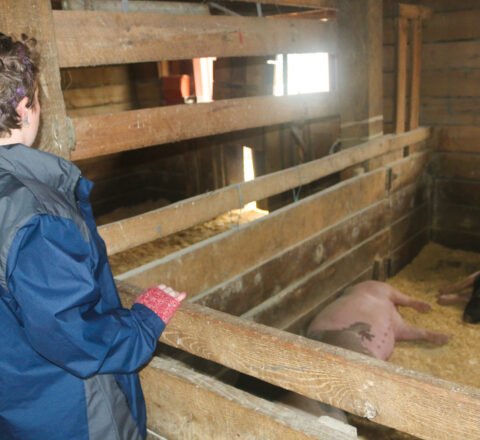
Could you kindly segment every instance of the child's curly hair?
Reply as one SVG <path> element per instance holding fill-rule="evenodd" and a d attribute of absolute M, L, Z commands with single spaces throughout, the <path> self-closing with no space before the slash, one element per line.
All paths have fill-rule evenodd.
<path fill-rule="evenodd" d="M 26 96 L 28 98 L 27 107 L 32 107 L 34 103 L 35 92 L 37 88 L 37 71 L 36 62 L 37 54 L 35 50 L 36 40 L 27 36 L 23 33 L 20 40 L 16 41 L 10 36 L 0 33 L 0 137 L 5 137 L 11 135 L 11 129 L 21 128 L 21 121 L 19 116 L 16 111 L 17 104 Z"/>

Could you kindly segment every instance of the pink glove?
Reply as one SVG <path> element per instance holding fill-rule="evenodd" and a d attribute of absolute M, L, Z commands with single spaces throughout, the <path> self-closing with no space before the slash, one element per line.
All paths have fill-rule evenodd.
<path fill-rule="evenodd" d="M 164 285 L 157 285 L 151 287 L 144 292 L 136 299 L 135 303 L 139 303 L 144 305 L 149 308 L 159 316 L 165 324 L 167 324 L 179 306 L 181 302 L 186 296 L 186 292 L 179 293 Z"/>

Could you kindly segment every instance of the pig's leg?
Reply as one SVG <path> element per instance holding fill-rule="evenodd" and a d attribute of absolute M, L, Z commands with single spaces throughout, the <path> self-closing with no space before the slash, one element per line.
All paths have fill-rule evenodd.
<path fill-rule="evenodd" d="M 471 291 L 466 293 L 448 294 L 443 294 L 438 296 L 437 299 L 437 303 L 441 305 L 460 304 L 467 304 L 470 299 L 472 295 Z"/>
<path fill-rule="evenodd" d="M 402 293 L 389 285 L 390 289 L 390 297 L 394 304 L 409 307 L 411 307 L 420 312 L 425 313 L 430 311 L 432 307 L 428 303 L 408 296 Z"/>
<path fill-rule="evenodd" d="M 438 289 L 439 296 L 440 295 L 441 295 L 458 292 L 465 289 L 473 286 L 474 280 L 476 276 L 480 274 L 480 271 L 479 271 L 472 274 L 458 282 Z"/>
<path fill-rule="evenodd" d="M 420 339 L 429 341 L 437 345 L 443 345 L 448 341 L 449 337 L 448 335 L 441 333 L 430 331 L 426 329 L 419 327 L 410 326 L 404 322 L 398 311 L 394 310 L 393 315 L 393 321 L 395 336 L 395 341 L 407 341 Z"/>

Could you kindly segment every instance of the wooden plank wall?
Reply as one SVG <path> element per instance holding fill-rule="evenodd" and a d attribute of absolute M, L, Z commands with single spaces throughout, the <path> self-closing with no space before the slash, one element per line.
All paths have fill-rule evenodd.
<path fill-rule="evenodd" d="M 420 123 L 433 126 L 432 146 L 435 151 L 432 158 L 433 192 L 432 235 L 433 240 L 451 247 L 478 251 L 480 244 L 480 200 L 476 195 L 480 185 L 480 86 L 480 2 L 473 0 L 464 0 L 456 2 L 445 0 L 424 0 L 413 2 L 433 8 L 433 14 L 425 23 L 423 30 L 423 56 L 421 82 Z M 396 27 L 393 19 L 396 1 L 384 0 L 384 77 L 385 95 L 384 100 L 386 132 L 393 132 L 395 84 L 394 74 Z"/>
<path fill-rule="evenodd" d="M 301 162 L 324 157 L 338 137 L 339 124 L 338 117 L 327 120 L 313 120 L 250 129 L 163 145 L 159 148 L 154 147 L 104 156 L 98 158 L 76 161 L 85 176 L 96 183 L 92 196 L 95 215 L 101 215 L 120 205 L 127 205 L 152 199 L 165 198 L 174 201 L 243 181 L 243 146 L 251 146 L 254 152 L 255 176 L 266 174 L 295 165 Z M 68 115 L 73 118 L 89 115 L 98 115 L 139 108 L 145 108 L 161 105 L 161 84 L 155 63 L 138 64 L 74 69 L 62 69 L 62 85 Z M 214 64 L 216 83 L 213 96 L 216 100 L 252 96 L 266 96 L 272 94 L 273 74 L 272 66 L 266 63 L 266 57 L 219 59 Z M 190 73 L 191 61 L 170 62 L 171 73 Z M 262 208 L 271 209 L 291 201 L 291 196 L 274 198 L 263 203 Z M 292 127 L 298 131 L 306 146 L 303 158 L 298 157 L 298 145 L 292 133 Z M 309 188 L 303 188 L 302 194 L 306 194 Z"/>
<path fill-rule="evenodd" d="M 281 209 L 252 223 L 224 233 L 119 276 L 116 278 L 144 287 L 161 282 L 176 286 L 188 292 L 192 300 L 200 304 L 279 328 L 301 331 L 301 327 L 322 303 L 359 277 L 380 278 L 393 274 L 410 261 L 429 239 L 429 189 L 426 169 L 431 154 L 426 150 L 394 161 L 378 169 L 378 161 L 364 164 L 365 169 L 369 171 Z"/>

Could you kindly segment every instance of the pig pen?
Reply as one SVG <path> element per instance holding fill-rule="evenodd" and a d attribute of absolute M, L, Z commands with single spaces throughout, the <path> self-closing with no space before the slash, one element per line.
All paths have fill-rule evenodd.
<path fill-rule="evenodd" d="M 441 178 L 453 178 L 456 188 L 469 187 L 479 167 L 464 154 L 458 155 L 452 168 L 452 153 L 433 156 L 423 143 L 430 135 L 430 129 L 410 124 L 408 133 L 378 137 L 365 144 L 316 160 L 100 227 L 111 259 L 123 260 L 130 249 L 209 220 L 231 210 L 340 172 L 341 182 L 272 213 L 141 265 L 134 255 L 130 271 L 117 270 L 117 282 L 125 307 L 130 305 L 143 288 L 162 282 L 189 293 L 189 301 L 180 307 L 161 338 L 161 352 L 140 373 L 147 401 L 148 423 L 152 438 L 247 439 L 356 439 L 355 429 L 327 420 L 314 420 L 230 386 L 229 371 L 238 371 L 423 439 L 480 438 L 480 395 L 478 389 L 306 339 L 300 333 L 313 315 L 347 286 L 362 279 L 385 279 L 397 273 L 433 238 L 451 246 L 475 243 L 469 236 L 471 225 L 462 223 L 463 231 L 452 226 L 451 205 L 458 204 Z M 42 41 L 43 76 L 42 89 L 49 93 L 42 97 L 43 121 L 40 135 L 47 150 L 74 161 L 89 160 L 134 149 L 301 120 L 320 120 L 339 114 L 335 92 L 283 97 L 257 96 L 190 105 L 158 106 L 136 109 L 127 102 L 113 106 L 108 112 L 67 117 L 58 70 L 89 66 L 154 62 L 210 56 L 237 57 L 271 54 L 321 51 L 346 57 L 357 51 L 356 42 L 368 48 L 367 55 L 376 53 L 375 46 L 354 39 L 344 53 L 336 53 L 337 23 L 284 18 L 169 15 L 96 11 L 92 1 L 84 11 L 55 10 L 44 0 L 3 0 L 0 17 L 4 32 L 19 34 L 27 29 Z M 351 82 L 359 90 L 366 90 L 356 63 Z M 418 91 L 420 51 L 415 51 L 414 61 Z M 381 101 L 381 86 L 363 99 Z M 468 170 L 468 182 L 457 182 L 460 169 Z M 367 20 L 353 18 L 351 23 L 367 29 Z M 412 106 L 418 119 L 418 98 Z M 371 58 L 359 58 L 365 68 Z M 342 120 L 353 121 L 350 115 L 342 114 Z"/>
<path fill-rule="evenodd" d="M 151 430 L 170 440 L 178 438 L 356 438 L 357 433 L 348 426 L 302 415 L 233 387 L 236 371 L 338 407 L 358 416 L 350 421 L 365 438 L 432 439 L 479 438 L 477 409 L 479 396 L 476 384 L 454 374 L 461 355 L 456 353 L 457 364 L 447 367 L 448 361 L 439 356 L 450 348 L 435 348 L 419 343 L 399 344 L 391 362 L 386 363 L 301 337 L 302 331 L 315 313 L 340 294 L 346 286 L 365 279 L 386 279 L 409 295 L 424 295 L 430 303 L 438 285 L 461 275 L 450 270 L 470 270 L 478 260 L 463 264 L 448 254 L 454 251 L 431 243 L 436 181 L 432 172 L 436 154 L 423 141 L 431 134 L 429 129 L 420 128 L 400 135 L 391 135 L 315 161 L 315 170 L 324 169 L 320 176 L 341 172 L 343 180 L 328 188 L 245 224 L 231 222 L 228 230 L 169 254 L 122 273 L 115 266 L 115 261 L 135 260 L 133 250 L 111 256 L 123 302 L 128 305 L 141 290 L 154 283 L 166 283 L 189 293 L 189 302 L 182 306 L 162 337 L 159 353 L 142 372 Z M 421 322 L 426 327 L 451 333 L 449 319 L 441 329 L 435 314 L 412 316 L 401 310 L 406 320 L 435 318 L 435 322 Z M 423 248 L 418 260 L 427 262 L 425 275 L 415 275 L 415 263 L 408 265 Z M 117 226 L 121 221 L 100 227 L 100 233 Z M 309 164 L 304 164 L 294 171 L 301 177 Z M 453 346 L 459 345 L 461 329 L 452 339 Z M 428 274 L 444 270 L 440 279 Z M 367 419 L 386 427 L 371 426 Z M 175 209 L 169 205 L 156 213 Z M 442 307 L 441 311 L 449 314 L 451 308 Z"/>

